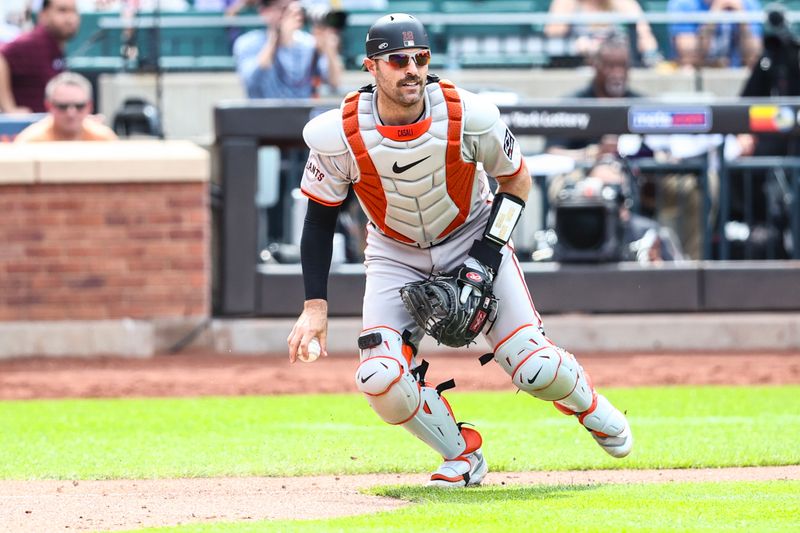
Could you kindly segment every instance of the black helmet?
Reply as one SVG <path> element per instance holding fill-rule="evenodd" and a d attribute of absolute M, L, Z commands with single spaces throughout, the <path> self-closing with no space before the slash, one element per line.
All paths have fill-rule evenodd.
<path fill-rule="evenodd" d="M 377 55 L 406 48 L 421 48 L 426 49 L 430 48 L 428 36 L 424 26 L 413 16 L 401 13 L 394 13 L 380 18 L 370 27 L 366 39 L 366 55 L 370 58 Z"/>

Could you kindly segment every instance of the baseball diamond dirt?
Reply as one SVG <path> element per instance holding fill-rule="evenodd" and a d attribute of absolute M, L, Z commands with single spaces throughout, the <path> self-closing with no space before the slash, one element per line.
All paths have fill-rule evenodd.
<path fill-rule="evenodd" d="M 389 510 L 403 506 L 405 502 L 361 494 L 360 488 L 384 484 L 423 484 L 426 476 L 422 474 L 382 474 L 374 475 L 265 478 L 69 481 L 0 481 L 0 524 L 12 531 L 86 531 L 130 529 L 201 522 L 276 519 L 323 518 Z M 289 365 L 284 357 L 222 356 L 203 352 L 138 359 L 102 358 L 32 358 L 0 361 L 0 399 L 198 396 L 352 392 L 356 358 L 333 355 L 312 364 Z M 750 354 L 646 354 L 602 355 L 581 354 L 581 362 L 599 387 L 614 387 L 681 384 L 757 385 L 800 384 L 800 353 Z M 800 466 L 675 470 L 637 470 L 491 473 L 486 484 L 575 484 L 672 482 L 683 481 L 800 479 Z M 456 377 L 459 390 L 512 390 L 506 375 L 495 368 L 482 368 L 473 357 L 431 356 L 431 379 Z"/>

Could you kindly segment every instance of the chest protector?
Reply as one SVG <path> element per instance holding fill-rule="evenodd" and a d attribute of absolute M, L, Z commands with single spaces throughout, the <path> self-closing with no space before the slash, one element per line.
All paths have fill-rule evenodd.
<path fill-rule="evenodd" d="M 347 95 L 342 109 L 343 129 L 360 171 L 360 179 L 352 186 L 370 221 L 383 233 L 401 242 L 427 247 L 440 242 L 466 221 L 477 192 L 476 164 L 464 161 L 461 153 L 463 108 L 460 96 L 453 85 L 445 81 L 426 85 L 427 118 L 409 126 L 384 126 L 376 123 L 374 107 L 374 92 L 357 92 Z"/>

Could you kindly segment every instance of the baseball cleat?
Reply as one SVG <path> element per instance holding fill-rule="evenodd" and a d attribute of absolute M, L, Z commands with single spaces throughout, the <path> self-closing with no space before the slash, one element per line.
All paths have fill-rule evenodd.
<path fill-rule="evenodd" d="M 446 460 L 431 476 L 428 486 L 432 486 L 448 488 L 456 488 L 468 486 L 476 486 L 480 484 L 488 471 L 488 466 L 480 449 L 478 449 L 471 453 L 458 457 L 452 460 Z"/>

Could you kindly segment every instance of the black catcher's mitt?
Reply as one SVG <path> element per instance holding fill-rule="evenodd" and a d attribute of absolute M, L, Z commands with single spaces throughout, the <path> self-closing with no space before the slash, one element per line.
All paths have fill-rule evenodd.
<path fill-rule="evenodd" d="M 400 289 L 401 297 L 407 310 L 420 327 L 440 343 L 453 347 L 461 347 L 469 345 L 483 330 L 487 322 L 493 322 L 496 315 L 497 301 L 493 294 L 491 277 L 487 273 L 466 266 L 462 266 L 448 273 L 439 273 L 426 280 L 409 283 Z M 464 304 L 460 302 L 463 287 L 472 288 Z"/>

